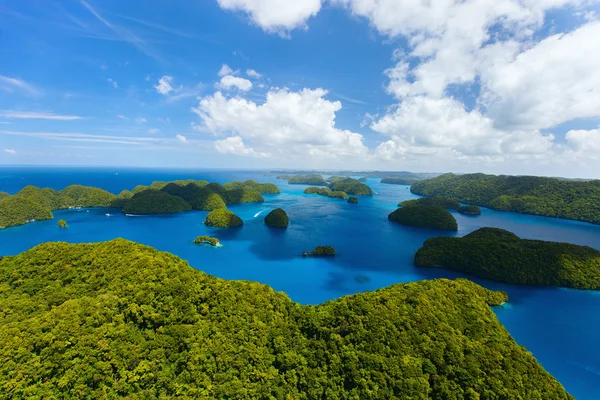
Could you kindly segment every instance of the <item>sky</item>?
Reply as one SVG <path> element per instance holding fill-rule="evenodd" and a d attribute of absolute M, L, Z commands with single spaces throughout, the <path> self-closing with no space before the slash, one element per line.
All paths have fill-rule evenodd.
<path fill-rule="evenodd" d="M 304 169 L 407 170 L 419 172 L 476 172 L 600 178 L 600 0 L 169 0 L 0 0 L 0 165 L 67 165 L 261 169 Z"/>

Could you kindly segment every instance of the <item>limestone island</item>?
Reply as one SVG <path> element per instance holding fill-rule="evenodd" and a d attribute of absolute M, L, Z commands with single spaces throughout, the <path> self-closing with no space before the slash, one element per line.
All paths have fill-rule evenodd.
<path fill-rule="evenodd" d="M 333 176 L 328 179 L 329 183 L 328 187 L 333 191 L 340 191 L 345 193 L 349 195 L 360 196 L 372 196 L 373 192 L 371 188 L 367 185 L 358 180 L 349 177 Z"/>
<path fill-rule="evenodd" d="M 58 221 L 58 227 L 61 228 L 67 228 L 67 222 L 63 219 L 62 219 Z"/>
<path fill-rule="evenodd" d="M 303 251 L 303 255 L 304 257 L 313 256 L 335 256 L 335 249 L 331 246 L 317 246 L 313 251 L 309 252 Z"/>
<path fill-rule="evenodd" d="M 326 180 L 320 175 L 315 174 L 311 175 L 298 175 L 290 177 L 288 181 L 289 184 L 299 184 L 303 185 L 322 186 L 326 186 L 327 184 Z"/>
<path fill-rule="evenodd" d="M 399 208 L 388 216 L 388 220 L 401 224 L 415 227 L 454 231 L 458 231 L 458 225 L 453 215 L 442 207 L 425 205 L 420 205 L 418 206 L 411 206 Z"/>
<path fill-rule="evenodd" d="M 205 236 L 198 236 L 194 241 L 195 244 L 206 244 L 215 247 L 221 247 L 221 245 L 219 239 L 213 237 Z"/>
<path fill-rule="evenodd" d="M 348 198 L 348 203 L 353 204 L 357 204 L 359 203 L 359 199 L 356 197 L 353 196 Z"/>
<path fill-rule="evenodd" d="M 415 265 L 423 267 L 440 267 L 462 272 L 483 278 L 511 284 L 558 286 L 580 289 L 600 290 L 600 252 L 590 247 L 563 243 L 521 239 L 513 233 L 498 228 L 481 228 L 461 238 L 449 237 L 440 237 L 427 240 L 415 256 Z"/>
<path fill-rule="evenodd" d="M 137 215 L 147 215 L 162 214 L 177 213 L 185 211 L 189 211 L 192 209 L 191 205 L 181 198 L 177 196 L 174 196 L 162 191 L 154 190 L 146 190 L 136 194 L 129 200 L 126 203 L 122 210 L 123 213 Z"/>
<path fill-rule="evenodd" d="M 418 179 L 414 178 L 391 177 L 386 177 L 381 179 L 381 183 L 385 184 L 404 185 L 411 185 L 418 181 Z"/>
<path fill-rule="evenodd" d="M 466 206 L 462 206 L 456 210 L 460 213 L 467 215 L 472 215 L 474 216 L 481 215 L 481 210 L 478 206 L 474 205 L 470 205 Z"/>
<path fill-rule="evenodd" d="M 286 212 L 281 208 L 277 208 L 269 213 L 264 219 L 265 224 L 271 227 L 278 228 L 287 228 L 289 224 L 289 218 Z"/>
<path fill-rule="evenodd" d="M 447 209 L 458 210 L 462 207 L 458 200 L 454 199 L 439 197 L 428 197 L 426 198 L 422 198 L 410 200 L 402 201 L 397 205 L 401 207 L 418 206 L 436 206 L 441 207 Z"/>
<path fill-rule="evenodd" d="M 204 222 L 207 226 L 217 228 L 226 228 L 239 227 L 243 225 L 243 220 L 232 212 L 226 209 L 218 209 L 209 213 L 206 218 Z"/>
<path fill-rule="evenodd" d="M 4 314 L 0 321 L 0 398 L 142 399 L 153 398 L 258 399 L 262 398 L 333 399 L 572 399 L 561 384 L 540 365 L 533 355 L 514 340 L 490 307 L 506 301 L 507 293 L 491 291 L 465 279 L 438 279 L 394 285 L 374 291 L 348 295 L 316 305 L 304 305 L 293 302 L 288 295 L 257 282 L 226 280 L 201 272 L 174 255 L 118 238 L 108 242 L 87 244 L 43 243 L 20 255 L 4 257 L 0 262 L 0 302 Z"/>
<path fill-rule="evenodd" d="M 344 192 L 340 191 L 332 191 L 331 189 L 327 188 L 314 187 L 310 187 L 304 190 L 304 194 L 319 194 L 317 195 L 333 198 L 343 199 L 344 200 L 348 198 L 348 194 Z"/>

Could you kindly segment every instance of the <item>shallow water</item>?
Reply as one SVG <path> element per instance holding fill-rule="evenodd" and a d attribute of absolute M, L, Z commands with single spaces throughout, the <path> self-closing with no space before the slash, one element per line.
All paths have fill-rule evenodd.
<path fill-rule="evenodd" d="M 191 212 L 165 216 L 126 216 L 114 209 L 67 210 L 55 212 L 55 219 L 0 231 L 0 255 L 16 254 L 44 241 L 93 242 L 122 237 L 174 253 L 188 261 L 193 267 L 223 278 L 253 280 L 268 284 L 301 303 L 314 304 L 361 291 L 378 289 L 395 283 L 442 277 L 464 277 L 464 275 L 443 270 L 413 267 L 413 255 L 426 239 L 449 233 L 400 226 L 387 221 L 387 216 L 401 200 L 416 198 L 406 186 L 386 185 L 372 178 L 368 183 L 377 194 L 371 198 L 361 197 L 358 206 L 345 201 L 301 193 L 307 186 L 287 184 L 261 172 L 240 171 L 88 169 L 72 168 L 0 168 L 0 191 L 14 193 L 27 184 L 60 189 L 72 183 L 102 187 L 114 193 L 153 181 L 193 178 L 221 182 L 250 179 L 276 183 L 283 192 L 279 195 L 266 195 L 264 204 L 249 204 L 230 207 L 245 221 L 242 229 L 215 230 L 202 225 L 207 212 Z M 600 348 L 596 334 L 600 329 L 600 292 L 552 288 L 521 287 L 470 278 L 487 287 L 508 291 L 510 302 L 495 309 L 499 319 L 519 343 L 525 346 L 577 399 L 596 399 L 600 389 Z M 475 217 L 456 214 L 460 231 L 450 234 L 461 236 L 483 226 L 505 228 L 525 238 L 568 242 L 600 248 L 600 226 L 577 222 L 482 209 L 483 215 Z M 263 224 L 264 213 L 280 206 L 288 212 L 291 222 L 287 230 L 272 229 Z M 333 245 L 339 254 L 333 259 L 303 258 L 301 253 L 318 245 Z M 194 245 L 192 241 L 197 235 L 217 236 L 224 245 L 220 248 Z M 58 229 L 55 222 L 61 218 L 67 220 L 69 229 Z"/>

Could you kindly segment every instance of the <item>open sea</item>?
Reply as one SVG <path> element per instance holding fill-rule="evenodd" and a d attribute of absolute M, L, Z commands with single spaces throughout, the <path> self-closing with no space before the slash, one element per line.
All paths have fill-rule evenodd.
<path fill-rule="evenodd" d="M 413 264 L 414 254 L 426 239 L 449 234 L 444 232 L 406 227 L 388 222 L 387 217 L 399 201 L 415 198 L 408 186 L 386 185 L 373 178 L 366 182 L 376 194 L 372 197 L 361 197 L 358 206 L 342 200 L 303 194 L 304 185 L 291 185 L 259 171 L 52 167 L 0 167 L 0 190 L 13 194 L 28 185 L 61 189 L 73 183 L 99 187 L 115 193 L 157 180 L 164 181 L 189 178 L 220 182 L 251 179 L 275 183 L 283 193 L 279 195 L 265 195 L 265 203 L 230 206 L 244 221 L 243 229 L 215 230 L 202 225 L 207 212 L 195 211 L 165 216 L 126 216 L 116 209 L 89 209 L 56 211 L 54 220 L 37 222 L 0 231 L 0 255 L 15 255 L 45 241 L 96 242 L 121 237 L 173 253 L 188 261 L 191 266 L 221 278 L 259 281 L 285 293 L 293 300 L 305 304 L 316 304 L 346 295 L 380 288 L 397 283 L 444 277 L 451 278 L 468 276 L 439 269 L 416 268 Z M 510 302 L 493 310 L 518 343 L 526 347 L 578 400 L 595 400 L 600 397 L 600 291 L 583 291 L 560 288 L 543 288 L 508 285 L 469 277 L 483 286 L 508 292 Z M 590 246 L 600 250 L 600 226 L 565 220 L 482 209 L 483 215 L 476 217 L 455 214 L 460 230 L 449 235 L 463 236 L 483 226 L 507 229 L 524 238 L 557 241 Z M 291 218 L 288 230 L 276 230 L 266 227 L 262 219 L 271 209 L 283 207 Z M 316 245 L 333 245 L 338 254 L 334 259 L 302 258 L 301 251 L 313 249 Z M 217 236 L 223 244 L 221 248 L 193 245 L 193 239 L 200 235 Z M 57 229 L 57 219 L 66 219 L 69 229 Z"/>

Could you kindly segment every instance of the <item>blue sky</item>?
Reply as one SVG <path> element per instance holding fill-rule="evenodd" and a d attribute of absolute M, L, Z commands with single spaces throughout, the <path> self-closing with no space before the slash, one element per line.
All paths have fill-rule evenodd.
<path fill-rule="evenodd" d="M 0 164 L 163 166 L 237 168 L 325 168 L 514 173 L 600 177 L 600 45 L 597 1 L 559 0 L 509 0 L 466 2 L 436 0 L 415 5 L 410 0 L 282 0 L 114 1 L 82 0 L 0 2 Z"/>

